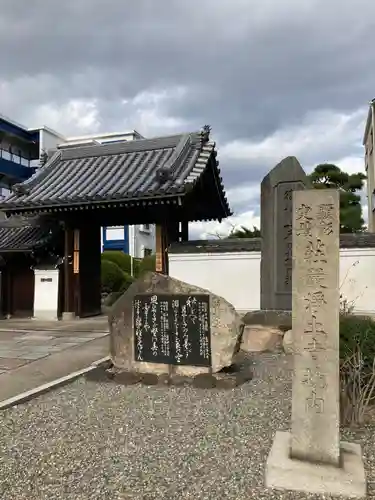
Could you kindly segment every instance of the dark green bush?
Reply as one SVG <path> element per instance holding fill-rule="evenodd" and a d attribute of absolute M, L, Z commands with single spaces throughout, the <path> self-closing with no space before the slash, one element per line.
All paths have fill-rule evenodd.
<path fill-rule="evenodd" d="M 123 294 L 130 286 L 135 280 L 131 275 L 127 273 L 123 273 L 123 282 L 118 292 L 119 293 Z"/>
<path fill-rule="evenodd" d="M 359 346 L 363 356 L 364 369 L 372 372 L 372 367 L 375 356 L 375 321 L 369 317 L 359 316 L 351 314 L 344 314 L 340 316 L 340 359 L 344 360 L 351 356 L 358 345 Z"/>
<path fill-rule="evenodd" d="M 117 300 L 120 297 L 124 294 L 129 287 L 135 280 L 132 276 L 125 273 L 124 274 L 124 280 L 118 291 L 115 291 L 110 294 L 106 301 L 106 305 L 108 306 L 112 306 Z"/>
<path fill-rule="evenodd" d="M 136 279 L 139 275 L 139 270 L 140 264 L 142 261 L 142 259 L 136 258 L 134 258 L 133 261 L 133 275 Z"/>
<path fill-rule="evenodd" d="M 113 250 L 107 250 L 102 253 L 102 261 L 104 260 L 112 262 L 118 265 L 122 270 L 130 275 L 131 273 L 131 256 L 127 254 L 126 255 L 123 251 Z"/>
<path fill-rule="evenodd" d="M 340 402 L 341 422 L 345 425 L 356 425 L 363 424 L 369 405 L 374 404 L 375 386 L 374 360 L 375 356 L 375 321 L 368 317 L 358 316 L 347 313 L 340 315 Z"/>
<path fill-rule="evenodd" d="M 140 276 L 146 272 L 149 271 L 155 271 L 156 267 L 156 255 L 145 256 L 140 262 L 139 265 L 138 274 L 136 275 Z"/>
<path fill-rule="evenodd" d="M 110 293 L 114 292 L 119 291 L 125 280 L 125 274 L 119 266 L 115 263 L 109 260 L 102 259 L 101 266 L 101 280 L 102 292 L 106 293 Z"/>

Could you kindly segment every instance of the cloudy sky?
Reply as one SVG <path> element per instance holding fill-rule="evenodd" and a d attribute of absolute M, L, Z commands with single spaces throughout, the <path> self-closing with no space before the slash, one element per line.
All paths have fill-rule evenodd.
<path fill-rule="evenodd" d="M 147 136 L 198 130 L 203 124 L 210 124 L 219 149 L 220 164 L 234 217 L 223 223 L 195 224 L 192 237 L 228 232 L 232 224 L 259 225 L 260 181 L 270 168 L 287 155 L 296 155 L 307 172 L 321 162 L 333 162 L 348 172 L 364 170 L 362 140 L 369 99 L 375 98 L 375 72 L 372 65 L 375 21 L 375 3 L 365 0 L 341 2 L 336 0 L 178 0 L 0 0 L 0 112 L 29 127 L 46 125 L 66 135 L 118 131 L 134 129 Z"/>

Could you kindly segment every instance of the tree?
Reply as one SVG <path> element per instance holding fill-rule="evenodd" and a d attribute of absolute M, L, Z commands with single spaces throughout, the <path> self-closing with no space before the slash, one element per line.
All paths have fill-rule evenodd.
<path fill-rule="evenodd" d="M 228 236 L 229 239 L 240 238 L 253 238 L 260 237 L 261 233 L 259 229 L 254 226 L 253 225 L 253 229 L 250 229 L 244 226 L 240 226 L 242 227 L 238 229 L 233 228 L 229 235 Z"/>
<path fill-rule="evenodd" d="M 361 198 L 357 193 L 363 189 L 364 181 L 367 177 L 362 173 L 349 174 L 342 171 L 340 168 L 333 164 L 326 163 L 317 165 L 312 173 L 308 176 L 314 188 L 321 189 L 338 189 L 340 192 L 340 233 L 352 233 L 361 232 L 365 230 L 362 214 Z"/>

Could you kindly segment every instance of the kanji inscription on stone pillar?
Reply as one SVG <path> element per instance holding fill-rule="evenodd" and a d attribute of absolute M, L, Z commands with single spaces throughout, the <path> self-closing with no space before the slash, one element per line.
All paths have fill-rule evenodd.
<path fill-rule="evenodd" d="M 339 228 L 339 193 L 335 190 L 307 190 L 293 192 L 293 323 L 294 361 L 292 411 L 291 457 L 307 461 L 339 465 Z"/>

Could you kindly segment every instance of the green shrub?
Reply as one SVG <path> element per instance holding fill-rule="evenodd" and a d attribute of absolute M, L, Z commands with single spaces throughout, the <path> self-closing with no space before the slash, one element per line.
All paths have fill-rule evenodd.
<path fill-rule="evenodd" d="M 125 273 L 124 274 L 124 280 L 118 291 L 115 291 L 110 294 L 106 301 L 106 305 L 108 306 L 112 306 L 117 300 L 120 297 L 124 294 L 129 287 L 135 280 L 132 276 Z"/>
<path fill-rule="evenodd" d="M 142 259 L 136 258 L 134 258 L 133 261 L 133 275 L 134 277 L 138 277 L 139 275 L 139 270 L 140 264 L 142 261 Z"/>
<path fill-rule="evenodd" d="M 131 256 L 127 254 L 126 255 L 123 251 L 111 250 L 107 250 L 103 252 L 102 253 L 102 261 L 104 260 L 112 262 L 116 264 L 121 269 L 125 272 L 129 274 L 131 274 Z"/>
<path fill-rule="evenodd" d="M 360 347 L 363 357 L 364 364 L 366 368 L 371 369 L 375 355 L 375 321 L 369 317 L 359 316 L 348 314 L 340 315 L 340 358 L 343 360 L 350 356 L 358 346 Z"/>
<path fill-rule="evenodd" d="M 137 276 L 141 276 L 143 274 L 148 271 L 155 271 L 156 267 L 156 256 L 155 254 L 153 255 L 147 256 L 142 259 L 139 264 L 138 272 Z"/>
<path fill-rule="evenodd" d="M 118 291 L 118 293 L 119 293 L 123 294 L 130 286 L 135 280 L 135 278 L 131 276 L 131 275 L 127 273 L 123 273 L 123 282 Z"/>
<path fill-rule="evenodd" d="M 375 392 L 375 323 L 371 318 L 358 316 L 346 313 L 340 315 L 340 402 L 341 420 L 343 424 L 355 425 L 362 424 L 369 405 L 373 403 Z"/>
<path fill-rule="evenodd" d="M 118 291 L 124 283 L 125 277 L 124 273 L 120 267 L 115 263 L 109 260 L 102 259 L 101 266 L 101 280 L 102 292 L 106 293 L 110 293 Z"/>

